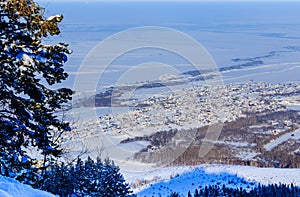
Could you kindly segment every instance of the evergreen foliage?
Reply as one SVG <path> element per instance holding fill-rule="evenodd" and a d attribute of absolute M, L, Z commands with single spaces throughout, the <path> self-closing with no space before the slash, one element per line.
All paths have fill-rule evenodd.
<path fill-rule="evenodd" d="M 69 124 L 61 120 L 53 113 L 60 108 L 66 103 L 71 99 L 72 90 L 65 88 L 52 89 L 52 86 L 65 80 L 68 75 L 63 69 L 63 65 L 67 60 L 67 55 L 71 53 L 67 48 L 67 44 L 61 43 L 54 45 L 47 45 L 43 44 L 43 39 L 49 36 L 57 35 L 60 33 L 58 25 L 62 19 L 61 15 L 53 16 L 46 19 L 44 16 L 44 10 L 32 0 L 1 0 L 0 3 L 0 106 L 0 174 L 5 176 L 14 177 L 21 181 L 29 182 L 29 179 L 36 179 L 38 169 L 33 169 L 34 158 L 31 158 L 28 154 L 28 147 L 40 154 L 44 162 L 42 170 L 45 170 L 47 161 L 52 157 L 56 157 L 60 155 L 62 150 L 59 147 L 59 141 L 61 133 L 70 130 Z"/>
<path fill-rule="evenodd" d="M 82 161 L 79 157 L 76 163 L 67 165 L 63 164 L 60 165 L 56 164 L 51 165 L 44 176 L 45 181 L 40 185 L 35 185 L 35 187 L 52 193 L 58 195 L 62 197 L 71 196 L 82 196 L 105 197 L 122 197 L 131 196 L 131 192 L 128 185 L 119 171 L 119 167 L 115 166 L 113 161 L 107 159 L 103 162 L 98 158 L 96 162 L 89 157 L 86 161 Z"/>
<path fill-rule="evenodd" d="M 171 197 L 180 197 L 179 193 L 175 192 L 173 192 L 168 196 Z"/>
<path fill-rule="evenodd" d="M 224 197 L 299 197 L 300 195 L 300 189 L 299 187 L 295 187 L 293 184 L 289 185 L 283 184 L 272 184 L 267 186 L 258 184 L 258 186 L 254 188 L 247 192 L 245 189 L 241 188 L 232 188 L 226 187 L 224 184 L 222 187 L 215 185 L 206 186 L 205 188 L 199 189 L 195 189 L 193 196 L 190 191 L 188 192 L 187 196 L 190 197 L 217 197 L 215 196 Z M 175 192 L 174 192 L 170 194 L 170 196 L 174 196 L 174 194 L 179 196 L 179 194 Z"/>

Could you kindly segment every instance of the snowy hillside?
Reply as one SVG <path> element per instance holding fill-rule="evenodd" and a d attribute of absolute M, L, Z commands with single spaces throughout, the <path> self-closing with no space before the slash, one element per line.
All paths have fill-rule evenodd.
<path fill-rule="evenodd" d="M 46 192 L 34 189 L 31 187 L 27 185 L 22 184 L 17 181 L 13 179 L 1 176 L 0 177 L 0 197 L 53 197 L 55 196 Z"/>
<path fill-rule="evenodd" d="M 192 192 L 196 189 L 201 187 L 203 188 L 209 185 L 220 185 L 221 188 L 224 183 L 227 187 L 236 188 L 242 188 L 249 190 L 258 185 L 259 183 L 264 185 L 273 184 L 293 184 L 300 187 L 300 169 L 290 169 L 262 168 L 245 166 L 227 165 L 201 165 L 197 167 L 186 166 L 184 167 L 173 167 L 163 168 L 152 171 L 141 173 L 139 175 L 135 174 L 125 173 L 125 178 L 135 187 L 134 191 L 139 197 L 150 196 L 166 196 L 172 192 L 177 192 L 182 195 L 186 196 L 189 190 Z"/>

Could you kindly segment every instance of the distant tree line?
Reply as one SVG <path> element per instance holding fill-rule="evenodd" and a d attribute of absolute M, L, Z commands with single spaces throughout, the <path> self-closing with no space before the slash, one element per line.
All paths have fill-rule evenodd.
<path fill-rule="evenodd" d="M 194 193 L 193 194 L 189 191 L 187 195 L 187 197 L 238 197 L 299 197 L 300 195 L 300 188 L 293 185 L 293 184 L 289 185 L 283 184 L 275 184 L 267 185 L 267 186 L 259 184 L 258 186 L 254 188 L 249 191 L 247 191 L 241 187 L 242 188 L 231 188 L 227 187 L 224 185 L 220 187 L 216 185 L 211 185 L 201 189 L 195 189 Z M 176 192 L 172 192 L 169 196 L 170 197 L 178 197 L 182 196 L 180 194 Z"/>

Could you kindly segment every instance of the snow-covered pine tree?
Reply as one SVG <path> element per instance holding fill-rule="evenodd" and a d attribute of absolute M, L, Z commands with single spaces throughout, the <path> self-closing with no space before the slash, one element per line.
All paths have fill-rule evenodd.
<path fill-rule="evenodd" d="M 85 184 L 87 184 L 87 179 L 86 181 L 85 173 L 84 162 L 78 157 L 74 168 L 73 177 L 73 181 L 72 179 L 74 186 L 74 193 L 78 194 L 80 197 L 80 195 L 83 196 L 86 194 L 85 191 Z"/>
<path fill-rule="evenodd" d="M 68 183 L 71 183 L 72 177 L 67 166 L 63 163 L 59 165 L 56 162 L 55 164 L 51 164 L 49 168 L 48 168 L 43 176 L 44 179 L 41 185 L 34 185 L 35 188 L 38 188 L 52 193 L 59 194 L 63 197 L 73 192 L 73 187 Z"/>
<path fill-rule="evenodd" d="M 171 197 L 180 197 L 179 193 L 175 192 L 173 192 L 168 196 Z"/>
<path fill-rule="evenodd" d="M 194 195 L 194 197 L 200 197 L 200 194 L 198 193 L 198 189 L 196 189 Z"/>
<path fill-rule="evenodd" d="M 62 43 L 54 45 L 44 45 L 42 40 L 46 37 L 56 35 L 60 33 L 58 25 L 62 19 L 61 15 L 45 18 L 44 13 L 44 9 L 32 0 L 1 0 L 0 3 L 0 174 L 6 176 L 15 177 L 29 167 L 28 163 L 31 163 L 33 158 L 29 157 L 26 151 L 29 146 L 39 151 L 44 158 L 44 165 L 49 157 L 58 156 L 61 152 L 57 139 L 53 136 L 54 132 L 59 133 L 70 130 L 68 123 L 62 121 L 54 115 L 54 112 L 71 99 L 72 90 L 65 88 L 54 89 L 52 85 L 59 83 L 67 78 L 68 74 L 63 70 L 63 63 L 67 61 L 67 54 L 70 54 L 66 44 Z"/>
<path fill-rule="evenodd" d="M 103 192 L 103 197 L 109 197 L 107 196 L 114 197 L 124 197 L 128 196 L 131 192 L 129 188 L 128 184 L 126 184 L 123 175 L 119 172 L 120 170 L 118 166 L 116 166 L 112 160 L 106 159 L 104 162 L 104 169 L 102 173 L 102 188 L 104 188 Z M 98 158 L 98 162 L 103 163 Z"/>
<path fill-rule="evenodd" d="M 46 179 L 41 187 L 38 187 L 41 189 L 63 197 L 72 196 L 108 197 L 126 197 L 130 196 L 133 197 L 136 195 L 132 195 L 130 189 L 126 183 L 123 177 L 119 172 L 119 168 L 114 165 L 112 161 L 108 160 L 108 159 L 103 162 L 98 158 L 96 162 L 89 157 L 84 163 L 79 157 L 76 163 L 71 163 L 67 165 L 54 163 L 46 171 L 44 176 Z"/>

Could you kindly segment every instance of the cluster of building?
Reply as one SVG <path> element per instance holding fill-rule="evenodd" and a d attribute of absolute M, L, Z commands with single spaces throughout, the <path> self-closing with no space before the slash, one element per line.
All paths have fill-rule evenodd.
<path fill-rule="evenodd" d="M 131 109 L 127 113 L 113 114 L 108 114 L 101 117 L 96 123 L 92 122 L 87 123 L 97 126 L 97 132 L 103 132 L 111 134 L 125 133 L 131 136 L 137 136 L 154 133 L 159 131 L 173 129 L 185 129 L 194 128 L 218 122 L 232 121 L 245 116 L 248 113 L 261 113 L 269 111 L 287 110 L 281 102 L 282 95 L 289 95 L 295 93 L 300 89 L 300 85 L 295 83 L 287 84 L 250 83 L 249 83 L 243 84 L 234 84 L 223 86 L 210 87 L 208 86 L 198 86 L 187 89 L 182 89 L 163 94 L 154 95 L 144 100 L 137 101 L 132 104 Z"/>

